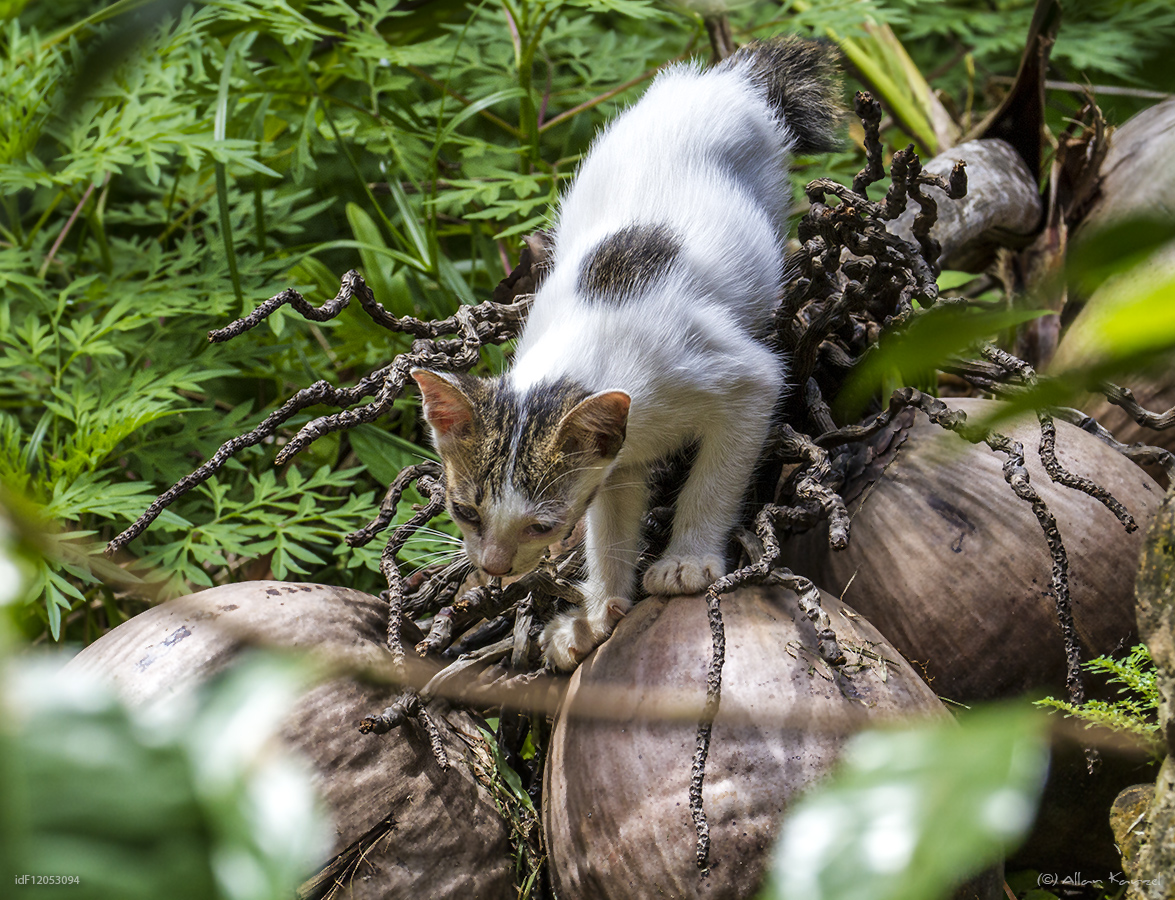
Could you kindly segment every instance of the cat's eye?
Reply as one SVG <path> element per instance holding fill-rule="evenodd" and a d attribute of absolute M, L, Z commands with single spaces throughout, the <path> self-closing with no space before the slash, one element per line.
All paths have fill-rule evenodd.
<path fill-rule="evenodd" d="M 453 516 L 458 520 L 467 524 L 474 526 L 480 525 L 481 522 L 480 517 L 476 509 L 466 505 L 454 503 L 451 507 Z"/>
<path fill-rule="evenodd" d="M 551 534 L 555 529 L 557 525 L 539 522 L 534 522 L 527 526 L 525 530 L 529 536 L 537 537 L 541 537 Z"/>

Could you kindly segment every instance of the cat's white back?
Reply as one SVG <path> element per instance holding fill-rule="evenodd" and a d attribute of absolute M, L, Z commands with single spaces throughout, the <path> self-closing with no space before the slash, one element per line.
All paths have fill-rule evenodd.
<path fill-rule="evenodd" d="M 512 444 L 493 437 L 509 456 L 493 501 L 481 505 L 476 536 L 467 528 L 467 547 L 495 560 L 532 559 L 538 548 L 524 536 L 544 509 L 564 500 L 568 519 L 586 506 L 588 572 L 582 585 L 584 604 L 549 623 L 542 639 L 549 662 L 569 669 L 606 636 L 632 603 L 650 464 L 692 443 L 697 457 L 677 503 L 669 549 L 645 571 L 644 586 L 651 594 L 699 592 L 725 572 L 725 549 L 785 381 L 785 364 L 763 341 L 781 290 L 790 189 L 786 169 L 791 148 L 831 144 L 833 90 L 826 53 L 810 44 L 792 40 L 750 47 L 714 70 L 681 64 L 661 74 L 638 103 L 616 119 L 595 141 L 559 207 L 549 271 L 537 292 L 511 367 L 495 389 L 515 434 Z M 493 413 L 436 380 L 435 374 L 419 381 L 443 458 L 446 452 L 445 410 L 470 408 L 461 451 L 448 439 L 451 457 L 467 454 L 477 428 L 491 433 Z M 523 489 L 509 471 L 543 465 L 526 444 L 541 435 L 564 466 L 561 434 L 573 435 L 578 467 L 559 470 L 561 497 L 545 486 Z M 552 390 L 571 390 L 580 404 L 541 430 L 531 421 Z M 446 457 L 446 470 L 468 464 Z"/>

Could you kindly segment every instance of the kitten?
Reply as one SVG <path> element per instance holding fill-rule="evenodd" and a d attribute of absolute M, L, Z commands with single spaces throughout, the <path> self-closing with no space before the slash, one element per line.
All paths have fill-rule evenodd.
<path fill-rule="evenodd" d="M 678 499 L 669 548 L 643 575 L 651 595 L 701 592 L 725 573 L 724 552 L 785 380 L 784 363 L 761 341 L 781 289 L 790 191 L 786 168 L 790 151 L 830 150 L 836 143 L 838 85 L 829 51 L 822 44 L 785 39 L 750 45 L 708 72 L 683 64 L 662 72 L 639 102 L 612 122 L 594 143 L 560 205 L 548 274 L 538 289 L 509 372 L 490 380 L 418 369 L 413 372 L 445 471 L 450 512 L 464 533 L 468 558 L 491 576 L 517 575 L 535 568 L 551 542 L 563 538 L 586 512 L 587 571 L 581 609 L 552 619 L 541 639 L 547 660 L 557 668 L 572 668 L 607 636 L 631 605 L 650 465 L 689 443 L 697 442 L 696 460 Z"/>

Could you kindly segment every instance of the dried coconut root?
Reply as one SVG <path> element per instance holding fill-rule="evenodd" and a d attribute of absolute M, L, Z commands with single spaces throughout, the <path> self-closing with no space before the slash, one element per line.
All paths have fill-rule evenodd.
<path fill-rule="evenodd" d="M 808 438 L 785 425 L 780 428 L 774 442 L 785 456 L 789 452 L 806 463 L 798 472 L 796 495 L 803 505 L 796 507 L 783 507 L 767 503 L 755 516 L 755 532 L 761 552 L 747 565 L 715 582 L 707 591 L 708 620 L 712 638 L 712 654 L 706 677 L 706 699 L 696 734 L 689 789 L 689 807 L 696 834 L 696 865 L 705 872 L 708 868 L 710 845 L 709 824 L 704 810 L 702 793 L 713 725 L 721 703 L 722 676 L 725 660 L 725 634 L 720 605 L 721 595 L 742 586 L 764 581 L 772 577 L 796 593 L 801 609 L 816 627 L 818 652 L 823 660 L 836 672 L 846 661 L 826 613 L 821 606 L 819 591 L 809 579 L 775 567 L 781 552 L 777 523 L 783 520 L 814 523 L 820 512 L 829 519 L 830 542 L 839 549 L 848 543 L 849 519 L 843 499 L 820 482 L 830 469 L 827 453 Z"/>
<path fill-rule="evenodd" d="M 1131 389 L 1107 382 L 1098 388 L 1111 403 L 1121 408 L 1139 424 L 1154 430 L 1163 430 L 1175 426 L 1175 407 L 1160 414 L 1148 411 L 1137 402 Z"/>
<path fill-rule="evenodd" d="M 388 602 L 387 646 L 392 656 L 393 675 L 404 681 L 404 653 L 401 634 L 404 602 L 404 583 L 395 554 L 418 528 L 436 516 L 444 509 L 445 493 L 440 467 L 432 462 L 409 467 L 401 472 L 393 482 L 375 520 L 363 529 L 347 536 L 347 542 L 354 546 L 366 543 L 391 520 L 404 490 L 413 479 L 419 491 L 428 497 L 428 502 L 405 523 L 394 531 L 381 555 L 380 569 L 389 587 L 380 596 Z M 447 769 L 449 764 L 436 725 L 418 695 L 413 690 L 405 690 L 396 703 L 374 720 L 370 717 L 361 720 L 360 732 L 392 727 L 392 721 L 417 718 L 426 730 L 434 757 L 441 769 Z"/>
<path fill-rule="evenodd" d="M 938 302 L 936 275 L 937 247 L 928 236 L 937 216 L 937 202 L 921 189 L 934 185 L 952 198 L 962 197 L 966 189 L 965 169 L 959 164 L 947 179 L 923 172 L 912 148 L 895 152 L 890 165 L 891 186 L 880 203 L 868 199 L 868 188 L 883 176 L 883 149 L 877 132 L 882 108 L 868 93 L 858 92 L 854 103 L 865 129 L 866 166 L 855 176 L 851 190 L 830 179 L 816 179 L 805 188 L 811 208 L 798 224 L 800 251 L 792 257 L 795 273 L 775 317 L 775 340 L 790 360 L 790 378 L 805 389 L 791 398 L 784 418 L 813 437 L 834 427 L 824 397 L 836 395 L 849 371 L 876 342 L 884 327 L 912 312 L 915 297 L 924 308 Z M 918 206 L 917 248 L 887 230 L 885 222 L 897 217 L 912 199 Z"/>
<path fill-rule="evenodd" d="M 1058 408 L 1052 410 L 1053 415 L 1091 434 L 1137 464 L 1143 466 L 1155 465 L 1161 467 L 1165 473 L 1169 483 L 1175 484 L 1175 455 L 1166 449 L 1142 444 L 1127 445 L 1120 442 L 1103 426 L 1095 419 L 1082 411 L 1070 408 Z"/>
<path fill-rule="evenodd" d="M 712 637 L 712 654 L 706 677 L 706 698 L 702 714 L 697 727 L 689 786 L 689 808 L 696 835 L 696 866 L 705 872 L 708 868 L 711 843 L 709 824 L 704 810 L 703 795 L 706 762 L 708 757 L 714 721 L 720 708 L 722 671 L 725 661 L 725 631 L 720 606 L 720 594 L 713 585 L 707 592 L 708 619 Z"/>
<path fill-rule="evenodd" d="M 538 272 L 542 242 L 537 239 L 524 250 L 520 264 L 495 292 L 495 299 L 475 307 L 463 307 L 446 320 L 427 322 L 411 317 L 394 317 L 385 310 L 356 271 L 344 274 L 338 294 L 316 309 L 297 291 L 289 288 L 261 304 L 254 312 L 208 335 L 212 342 L 225 342 L 260 324 L 279 307 L 288 304 L 311 321 L 331 320 L 355 299 L 375 323 L 390 330 L 415 336 L 411 350 L 365 376 L 352 388 L 337 388 L 322 380 L 298 392 L 251 431 L 224 443 L 210 459 L 157 498 L 131 526 L 111 541 L 106 551 L 110 556 L 142 533 L 168 505 L 215 474 L 236 453 L 276 436 L 279 427 L 304 410 L 320 403 L 340 408 L 339 412 L 309 421 L 279 452 L 275 464 L 282 464 L 319 437 L 331 432 L 374 421 L 392 410 L 392 403 L 402 392 L 412 369 L 419 366 L 462 371 L 477 363 L 481 346 L 502 343 L 517 335 L 528 309 Z M 406 468 L 391 485 L 374 522 L 346 537 L 351 546 L 364 546 L 391 523 L 403 493 L 413 481 L 428 503 L 393 533 L 381 555 L 380 568 L 389 588 L 381 595 L 389 603 L 388 644 L 394 669 L 403 678 L 404 660 L 400 625 L 407 607 L 420 614 L 429 604 L 420 602 L 422 593 L 434 602 L 452 599 L 467 567 L 445 567 L 409 597 L 395 556 L 406 540 L 444 509 L 444 486 L 440 464 L 426 463 Z M 409 719 L 417 719 L 424 727 L 437 762 L 445 769 L 449 765 L 436 725 L 418 695 L 407 689 L 392 707 L 360 724 L 363 731 L 385 731 Z M 425 654 L 442 644 L 440 634 L 422 648 Z"/>
<path fill-rule="evenodd" d="M 869 186 L 881 180 L 885 176 L 882 162 L 883 148 L 880 138 L 880 125 L 883 115 L 882 105 L 866 92 L 857 91 L 854 97 L 854 111 L 862 123 L 864 131 L 864 146 L 866 154 L 866 164 L 855 176 L 852 185 L 852 191 L 858 195 L 865 196 Z"/>
<path fill-rule="evenodd" d="M 411 351 L 398 355 L 393 362 L 368 374 L 352 388 L 336 388 L 324 380 L 299 391 L 249 433 L 226 441 L 210 459 L 157 498 L 137 520 L 108 544 L 106 554 L 111 555 L 141 534 L 169 504 L 212 476 L 240 451 L 275 436 L 279 427 L 303 410 L 321 404 L 339 407 L 340 412 L 310 420 L 279 452 L 274 465 L 281 465 L 324 434 L 375 421 L 392 410 L 392 402 L 401 394 L 413 368 L 422 367 L 466 371 L 479 361 L 478 351 L 486 344 L 499 344 L 517 336 L 533 295 L 519 294 L 512 303 L 489 301 L 474 307 L 463 307 L 447 319 L 428 323 L 412 317 L 394 318 L 376 301 L 360 275 L 353 270 L 344 274 L 339 294 L 319 308 L 312 307 L 298 292 L 289 288 L 259 306 L 252 314 L 208 335 L 213 342 L 224 342 L 257 325 L 286 302 L 315 322 L 333 318 L 347 306 L 352 297 L 358 296 L 362 307 L 376 323 L 392 331 L 415 335 Z M 356 405 L 370 396 L 376 399 L 361 406 Z"/>
<path fill-rule="evenodd" d="M 704 809 L 702 792 L 714 721 L 720 708 L 722 684 L 722 672 L 725 662 L 725 633 L 720 604 L 721 595 L 739 587 L 761 582 L 771 578 L 796 593 L 801 610 L 814 624 L 817 634 L 817 648 L 821 657 L 836 672 L 846 661 L 826 613 L 821 606 L 819 591 L 809 579 L 795 575 L 788 570 L 774 568 L 781 551 L 775 522 L 796 511 L 768 504 L 756 516 L 756 533 L 763 551 L 757 560 L 715 582 L 706 592 L 708 619 L 712 637 L 712 654 L 706 677 L 706 698 L 696 734 L 689 787 L 689 807 L 697 838 L 696 863 L 699 869 L 707 872 L 711 845 L 709 825 Z M 843 539 L 847 542 L 847 517 Z"/>
<path fill-rule="evenodd" d="M 415 691 L 404 692 L 393 704 L 378 715 L 365 717 L 358 726 L 361 733 L 383 734 L 403 724 L 410 719 L 417 719 L 425 728 L 434 757 L 442 769 L 448 769 L 450 764 L 435 722 Z"/>
<path fill-rule="evenodd" d="M 1107 490 L 1089 479 L 1077 475 L 1064 468 L 1057 458 L 1055 448 L 1056 430 L 1052 415 L 1047 411 L 1039 409 L 1036 413 L 1041 429 L 1042 436 L 1039 448 L 1039 452 L 1042 463 L 1052 481 L 1087 494 L 1105 505 L 1120 521 L 1127 532 L 1137 531 L 1137 526 L 1133 518 L 1121 503 L 1114 498 Z M 1025 384 L 1030 386 L 1036 384 L 1036 374 L 1030 365 L 1014 356 L 991 345 L 979 348 L 984 357 L 1016 376 Z"/>
<path fill-rule="evenodd" d="M 1014 398 L 1024 384 L 1031 384 L 1035 376 L 1030 366 L 1013 355 L 988 346 L 980 349 L 991 358 L 1003 359 L 1007 364 L 980 360 L 954 360 L 943 367 L 946 372 L 959 377 L 981 390 L 1002 398 Z M 1139 443 L 1128 445 L 1117 440 L 1111 432 L 1086 413 L 1072 408 L 1058 407 L 1047 410 L 1046 415 L 1072 424 L 1097 438 L 1137 464 L 1143 466 L 1153 465 L 1162 468 L 1171 483 L 1175 483 L 1175 455 L 1166 449 Z M 1140 406 L 1129 389 L 1106 383 L 1099 390 L 1113 403 L 1121 407 L 1140 425 L 1157 430 L 1175 425 L 1175 408 L 1161 414 L 1151 412 Z"/>
<path fill-rule="evenodd" d="M 1064 641 L 1067 665 L 1066 681 L 1070 702 L 1078 704 L 1084 701 L 1084 688 L 1080 667 L 1080 646 L 1073 620 L 1069 594 L 1067 553 L 1054 517 L 1043 500 L 1031 485 L 1029 475 L 1024 465 L 1024 450 L 1021 444 L 1000 433 L 968 425 L 966 413 L 950 410 L 945 403 L 911 388 L 898 391 L 905 405 L 920 408 L 934 424 L 954 432 L 971 443 L 984 443 L 994 451 L 1004 454 L 1007 458 L 1003 467 L 1004 478 L 1015 494 L 1030 505 L 1044 533 L 1052 561 L 1051 586 L 1058 618 Z"/>

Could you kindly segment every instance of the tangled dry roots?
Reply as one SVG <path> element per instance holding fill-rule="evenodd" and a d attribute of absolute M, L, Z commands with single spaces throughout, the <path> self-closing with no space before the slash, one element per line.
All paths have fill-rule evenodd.
<path fill-rule="evenodd" d="M 851 523 L 839 492 L 841 450 L 876 433 L 904 408 L 920 409 L 935 423 L 1006 457 L 1004 477 L 1012 491 L 1032 507 L 1052 556 L 1052 591 L 1065 643 L 1069 702 L 1083 700 L 1080 651 L 1069 605 L 1068 559 L 1052 513 L 1030 483 L 1022 445 L 997 432 L 977 429 L 941 401 L 912 388 L 897 390 L 883 409 L 863 424 L 837 428 L 825 398 L 836 396 L 850 371 L 887 335 L 897 334 L 938 306 L 970 306 L 968 298 L 939 298 L 936 281 L 939 247 L 930 234 L 938 204 L 924 188 L 933 187 L 955 200 L 966 193 L 965 169 L 960 162 L 947 178 L 924 173 L 912 146 L 892 155 L 890 187 L 880 201 L 869 200 L 868 188 L 884 176 L 878 128 L 882 108 L 867 94 L 857 93 L 855 108 L 864 125 L 867 163 L 849 188 L 827 178 L 814 181 L 805 189 L 811 207 L 799 224 L 800 247 L 773 324 L 774 342 L 791 360 L 792 382 L 798 386 L 765 451 L 769 460 L 790 472 L 737 535 L 742 566 L 710 587 L 708 598 L 713 651 L 708 671 L 706 704 L 699 724 L 690 787 L 690 805 L 697 833 L 697 864 L 707 867 L 710 835 L 701 797 L 712 724 L 720 706 L 725 646 L 720 597 L 739 586 L 775 579 L 795 591 L 818 632 L 820 655 L 837 676 L 844 659 L 812 582 L 778 565 L 781 537 L 819 527 L 825 527 L 832 547 L 846 546 Z M 430 734 L 438 765 L 449 765 L 424 701 L 460 686 L 469 705 L 502 716 L 499 737 L 507 759 L 537 788 L 543 753 L 524 761 L 519 754 L 529 732 L 541 731 L 543 717 L 518 715 L 502 697 L 534 696 L 535 680 L 553 677 L 544 670 L 536 642 L 543 623 L 561 606 L 579 600 L 573 581 L 583 559 L 576 548 L 544 561 L 537 570 L 504 588 L 495 581 L 463 591 L 468 564 L 437 566 L 405 578 L 395 558 L 401 546 L 444 509 L 444 486 L 439 464 L 425 463 L 404 469 L 390 487 L 373 522 L 345 538 L 353 546 L 365 545 L 387 529 L 408 486 L 414 484 L 427 503 L 388 537 L 379 566 L 387 582 L 388 646 L 397 670 L 406 664 L 399 624 L 409 619 L 427 626 L 427 636 L 412 651 L 445 664 L 421 690 L 406 689 L 390 707 L 361 721 L 361 732 L 385 733 L 410 718 L 418 718 Z M 136 521 L 108 544 L 112 554 L 140 535 L 169 504 L 216 473 L 232 455 L 272 437 L 291 417 L 317 404 L 338 409 L 308 422 L 284 445 L 275 462 L 282 464 L 326 433 L 373 421 L 390 412 L 415 366 L 465 372 L 478 361 L 480 347 L 502 344 L 518 335 L 544 268 L 544 236 L 535 235 L 491 300 L 435 322 L 390 315 L 355 270 L 344 275 L 337 296 L 315 309 L 294 289 L 283 291 L 243 318 L 208 335 L 213 342 L 235 339 L 284 304 L 315 322 L 335 317 L 355 298 L 376 325 L 415 337 L 412 348 L 345 389 L 320 381 L 298 392 L 249 432 L 227 442 L 205 463 L 158 497 Z M 1175 461 L 1167 451 L 1140 445 L 1124 446 L 1094 420 L 1074 409 L 1039 411 L 1041 460 L 1053 480 L 1101 500 L 1130 531 L 1134 521 L 1105 489 L 1064 469 L 1055 455 L 1054 416 L 1078 425 L 1135 461 L 1162 464 L 1175 482 Z M 978 360 L 953 360 L 945 369 L 982 391 L 1002 396 L 1033 384 L 1036 375 L 1023 360 L 987 345 Z M 656 475 L 647 521 L 646 562 L 664 545 L 673 513 L 667 501 L 683 477 L 682 460 Z M 1175 424 L 1175 410 L 1159 415 L 1141 409 L 1128 390 L 1106 384 L 1105 394 L 1142 424 L 1157 428 Z M 915 246 L 891 234 L 885 226 L 911 202 L 916 203 Z"/>

